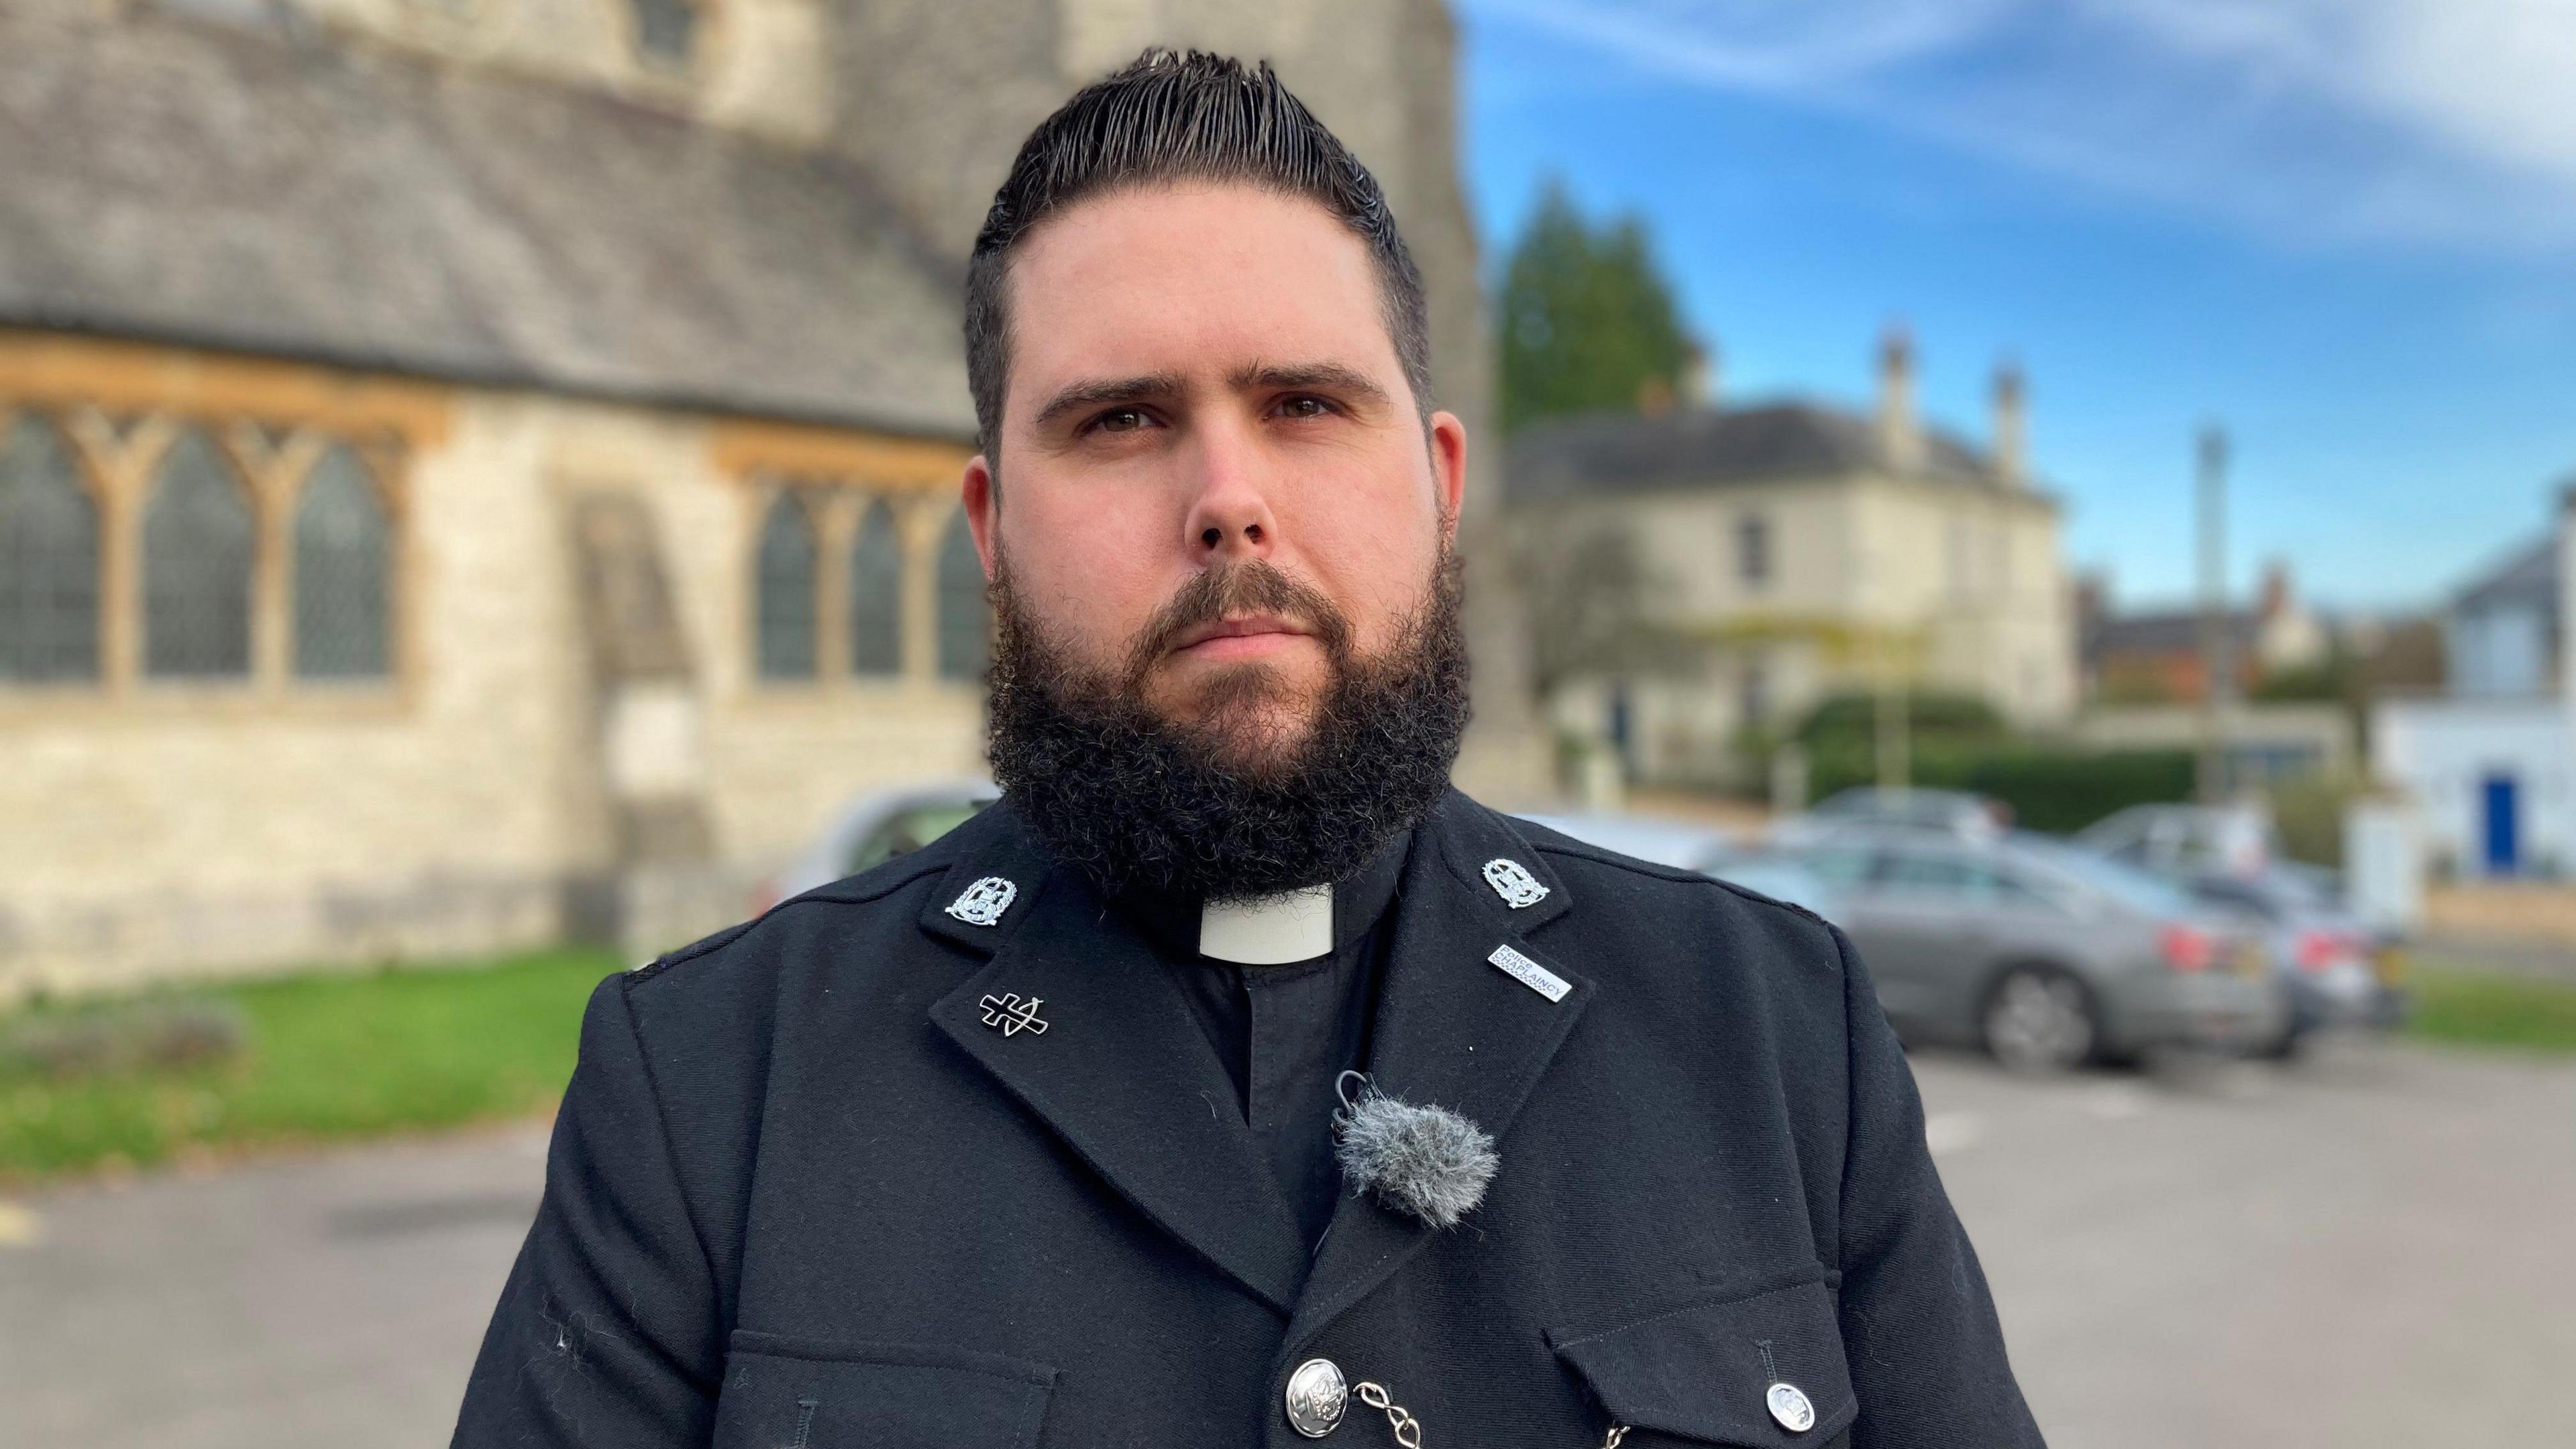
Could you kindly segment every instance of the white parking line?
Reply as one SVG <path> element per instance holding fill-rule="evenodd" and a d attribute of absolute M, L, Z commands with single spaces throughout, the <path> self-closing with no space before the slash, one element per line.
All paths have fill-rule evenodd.
<path fill-rule="evenodd" d="M 1935 1156 L 1944 1156 L 1973 1146 L 1984 1136 L 1984 1117 L 1972 1111 L 1952 1111 L 1929 1114 L 1924 1125 L 1927 1148 Z"/>
<path fill-rule="evenodd" d="M 2149 1098 L 2143 1090 L 2127 1082 L 2104 1085 L 2089 1095 L 2087 1105 L 2090 1114 L 2102 1120 L 2126 1120 L 2144 1115 L 2150 1107 Z"/>
<path fill-rule="evenodd" d="M 0 1199 L 0 1249 L 32 1247 L 42 1240 L 44 1220 L 33 1209 Z"/>

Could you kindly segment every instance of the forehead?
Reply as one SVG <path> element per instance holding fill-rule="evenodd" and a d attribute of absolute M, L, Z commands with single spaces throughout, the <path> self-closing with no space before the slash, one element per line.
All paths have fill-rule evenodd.
<path fill-rule="evenodd" d="M 1053 389 L 1079 377 L 1230 369 L 1248 361 L 1336 361 L 1400 380 L 1374 261 L 1362 237 L 1316 201 L 1245 184 L 1193 182 L 1118 190 L 1084 200 L 1045 221 L 1018 249 L 1008 275 L 1013 395 Z"/>

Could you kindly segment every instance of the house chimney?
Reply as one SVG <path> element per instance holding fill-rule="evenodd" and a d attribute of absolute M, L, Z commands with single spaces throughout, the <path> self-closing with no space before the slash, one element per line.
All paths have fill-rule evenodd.
<path fill-rule="evenodd" d="M 1637 390 L 1636 403 L 1637 411 L 1647 418 L 1663 418 L 1675 409 L 1676 390 L 1671 380 L 1657 375 L 1641 380 Z"/>
<path fill-rule="evenodd" d="M 2290 566 L 2287 560 L 2277 557 L 2268 561 L 2265 567 L 2258 597 L 2257 612 L 2260 619 L 2267 622 L 2285 615 L 2292 605 L 2293 585 Z"/>
<path fill-rule="evenodd" d="M 1719 403 L 1721 380 L 1721 362 L 1716 343 L 1688 343 L 1682 373 L 1682 404 L 1690 410 L 1703 412 L 1715 410 Z"/>
<path fill-rule="evenodd" d="M 2018 364 L 2008 359 L 1997 365 L 1993 382 L 1992 464 L 1996 475 L 2007 484 L 2020 485 L 2027 479 L 2027 447 L 2024 378 Z"/>
<path fill-rule="evenodd" d="M 1682 407 L 1690 407 L 1693 413 L 1716 413 L 1723 366 L 1718 359 L 1718 345 L 1714 343 L 1690 343 L 1690 350 L 1682 354 Z"/>
<path fill-rule="evenodd" d="M 2557 528 L 2557 559 L 2559 614 L 2559 654 L 2556 677 L 2551 683 L 2571 712 L 2571 720 L 2576 720 L 2576 587 L 2570 587 L 2569 581 L 2576 578 L 2576 474 L 2571 474 L 2559 484 L 2559 514 Z"/>
<path fill-rule="evenodd" d="M 1913 355 L 1910 335 L 1901 322 L 1888 326 L 1881 341 L 1881 391 L 1879 424 L 1883 451 L 1890 467 L 1900 472 L 1910 472 L 1919 466 L 1923 455 L 1915 408 Z"/>

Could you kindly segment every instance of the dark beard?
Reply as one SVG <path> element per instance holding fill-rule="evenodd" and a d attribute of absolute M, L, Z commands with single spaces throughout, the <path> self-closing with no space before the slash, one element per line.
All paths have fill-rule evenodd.
<path fill-rule="evenodd" d="M 1445 548 L 1419 605 L 1390 646 L 1371 658 L 1354 654 L 1348 624 L 1327 599 L 1259 561 L 1201 574 L 1147 624 L 1122 672 L 1080 666 L 1046 640 L 1011 588 L 1007 566 L 997 569 L 991 592 L 998 625 L 989 714 L 989 760 L 1009 799 L 1061 859 L 1111 895 L 1141 889 L 1194 897 L 1257 895 L 1345 879 L 1383 845 L 1418 821 L 1443 795 L 1469 713 L 1459 566 Z M 1228 730 L 1227 717 L 1251 711 L 1276 684 L 1259 665 L 1210 681 L 1200 722 L 1167 721 L 1144 702 L 1144 679 L 1181 630 L 1220 619 L 1231 609 L 1266 610 L 1302 619 L 1325 649 L 1331 672 L 1305 740 L 1287 753 L 1249 762 L 1244 730 Z"/>

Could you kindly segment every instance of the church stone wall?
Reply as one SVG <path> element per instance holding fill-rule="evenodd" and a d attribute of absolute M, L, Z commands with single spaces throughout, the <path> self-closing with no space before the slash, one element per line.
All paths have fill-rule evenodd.
<path fill-rule="evenodd" d="M 334 29 L 465 63 L 517 71 L 539 78 L 591 87 L 660 108 L 687 112 L 704 121 L 807 146 L 825 140 L 832 114 L 823 0 L 701 0 L 687 56 L 675 59 L 651 56 L 638 43 L 636 9 L 628 0 L 484 0 L 455 4 L 400 0 L 288 0 L 306 16 Z"/>
<path fill-rule="evenodd" d="M 949 514 L 962 445 L 687 416 L 541 395 L 403 384 L 389 417 L 415 429 L 401 466 L 395 587 L 399 664 L 387 682 L 336 686 L 274 678 L 183 685 L 141 678 L 0 689 L 0 994 L 102 989 L 159 977 L 494 951 L 600 928 L 600 905 L 629 864 L 617 833 L 610 725 L 567 532 L 574 500 L 612 492 L 640 499 L 677 606 L 686 658 L 675 769 L 710 824 L 708 848 L 685 875 L 722 886 L 694 925 L 709 929 L 745 912 L 752 878 L 797 850 L 854 794 L 904 780 L 971 773 L 980 763 L 980 689 L 930 676 L 926 620 L 912 616 L 906 673 L 889 681 L 759 682 L 749 668 L 751 556 L 772 472 L 892 499 L 907 519 L 908 570 L 927 570 Z M 0 405 L 115 421 L 130 434 L 161 416 L 261 422 L 272 429 L 334 425 L 366 380 L 288 364 L 20 335 L 0 340 Z"/>

